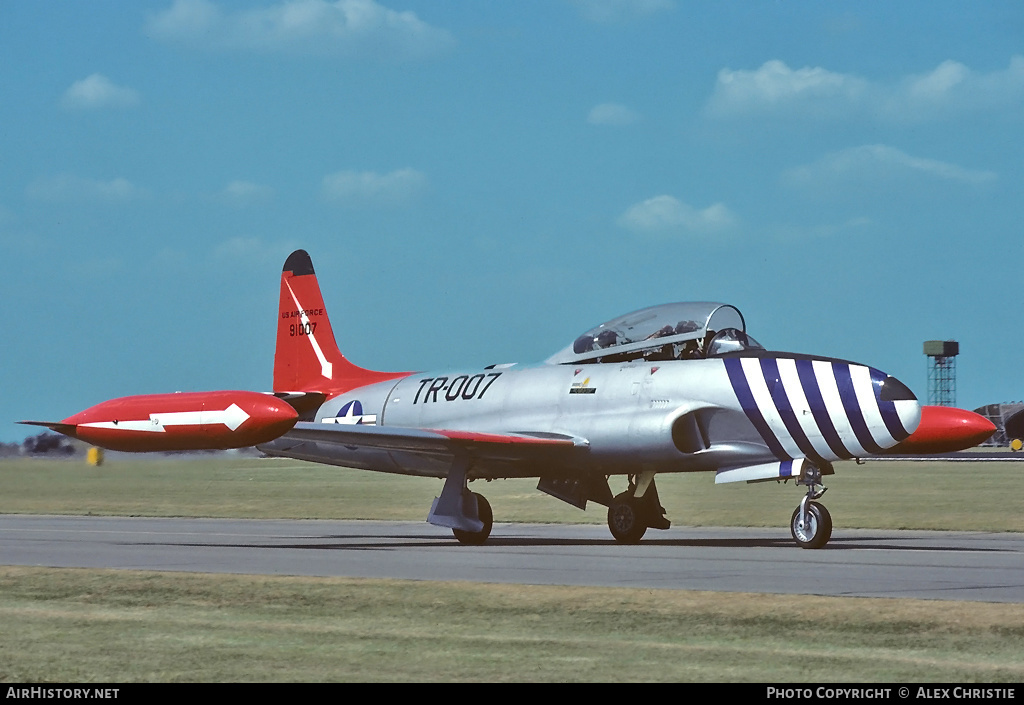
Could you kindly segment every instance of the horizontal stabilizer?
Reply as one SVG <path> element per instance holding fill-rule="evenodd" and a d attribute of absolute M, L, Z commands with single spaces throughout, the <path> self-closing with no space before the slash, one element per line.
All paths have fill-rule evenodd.
<path fill-rule="evenodd" d="M 274 392 L 274 396 L 284 401 L 294 408 L 300 418 L 315 414 L 316 411 L 326 399 L 327 395 L 321 392 Z"/>

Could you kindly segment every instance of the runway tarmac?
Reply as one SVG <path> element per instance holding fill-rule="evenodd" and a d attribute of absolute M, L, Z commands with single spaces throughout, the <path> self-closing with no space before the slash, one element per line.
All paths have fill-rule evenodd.
<path fill-rule="evenodd" d="M 497 524 L 484 546 L 459 545 L 447 530 L 419 522 L 252 520 L 0 515 L 0 565 L 11 565 L 312 576 L 332 576 L 696 590 L 1024 603 L 1024 534 L 915 531 L 837 530 L 825 550 L 797 549 L 785 528 L 679 528 L 650 532 L 640 545 L 615 544 L 604 526 Z"/>

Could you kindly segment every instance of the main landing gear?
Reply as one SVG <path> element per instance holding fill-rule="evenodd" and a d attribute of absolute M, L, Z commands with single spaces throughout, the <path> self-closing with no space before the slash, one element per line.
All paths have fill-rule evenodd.
<path fill-rule="evenodd" d="M 460 543 L 476 545 L 484 543 L 489 536 L 493 525 L 493 515 L 491 507 L 483 496 L 468 489 L 468 477 L 467 473 L 470 461 L 467 457 L 457 456 L 447 477 L 440 496 L 435 499 L 428 517 L 428 522 L 435 525 L 451 528 L 454 536 Z"/>
<path fill-rule="evenodd" d="M 452 529 L 453 534 L 458 541 L 463 544 L 476 545 L 483 544 L 489 536 L 493 523 L 493 515 L 491 507 L 485 497 L 477 493 L 470 493 L 471 497 L 475 499 L 477 516 L 479 520 L 482 524 L 482 528 L 478 531 L 465 530 L 456 528 Z"/>
<path fill-rule="evenodd" d="M 639 542 L 648 528 L 665 529 L 670 528 L 670 521 L 664 516 L 665 510 L 661 505 L 652 474 L 643 473 L 638 476 L 629 476 L 629 485 L 627 490 L 614 497 L 609 505 L 607 519 L 609 528 L 614 538 L 620 543 L 635 544 Z"/>
<path fill-rule="evenodd" d="M 820 484 L 821 472 L 816 468 L 809 467 L 797 482 L 808 487 L 807 493 L 792 514 L 790 526 L 792 537 L 801 548 L 810 549 L 821 548 L 827 544 L 831 536 L 833 526 L 831 517 L 825 506 L 817 502 L 828 489 Z"/>
<path fill-rule="evenodd" d="M 648 528 L 667 529 L 671 526 L 660 501 L 652 472 L 628 476 L 628 489 L 612 498 L 605 478 L 601 478 L 601 492 L 591 486 L 582 491 L 570 492 L 558 483 L 541 481 L 537 488 L 583 509 L 588 498 L 608 506 L 607 521 L 610 532 L 617 542 L 628 544 L 640 543 Z M 483 496 L 468 489 L 468 458 L 457 458 L 453 464 L 440 495 L 435 500 L 428 518 L 429 523 L 450 528 L 455 538 L 462 544 L 477 545 L 484 543 L 491 533 L 493 518 L 491 506 Z M 824 547 L 830 541 L 833 526 L 831 517 L 825 506 L 818 502 L 827 489 L 821 485 L 822 470 L 807 463 L 796 483 L 807 487 L 807 492 L 791 516 L 790 528 L 793 539 L 801 548 L 812 549 Z"/>

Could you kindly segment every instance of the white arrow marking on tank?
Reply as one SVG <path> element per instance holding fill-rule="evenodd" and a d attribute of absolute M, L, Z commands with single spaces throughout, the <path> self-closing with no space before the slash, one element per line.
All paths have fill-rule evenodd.
<path fill-rule="evenodd" d="M 165 426 L 182 426 L 224 424 L 229 430 L 234 431 L 250 418 L 249 414 L 233 403 L 227 409 L 216 411 L 197 411 L 158 413 L 150 414 L 149 420 L 134 420 L 82 423 L 82 427 L 111 429 L 118 430 L 155 432 L 165 432 Z"/>
<path fill-rule="evenodd" d="M 332 363 L 328 362 L 313 334 L 311 332 L 307 336 L 321 365 L 322 376 L 328 379 L 332 379 Z M 285 283 L 297 309 L 300 313 L 300 319 L 303 325 L 307 327 L 310 322 L 302 307 L 289 284 L 285 279 Z"/>

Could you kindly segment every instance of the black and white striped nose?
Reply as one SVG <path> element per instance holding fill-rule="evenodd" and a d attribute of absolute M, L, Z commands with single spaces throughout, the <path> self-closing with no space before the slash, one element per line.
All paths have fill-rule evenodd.
<path fill-rule="evenodd" d="M 773 453 L 781 460 L 803 456 L 815 460 L 829 461 L 878 454 L 907 438 L 920 422 L 921 408 L 914 394 L 897 379 L 873 368 L 841 361 L 805 358 L 735 357 L 724 360 L 730 382 L 742 409 Z"/>

